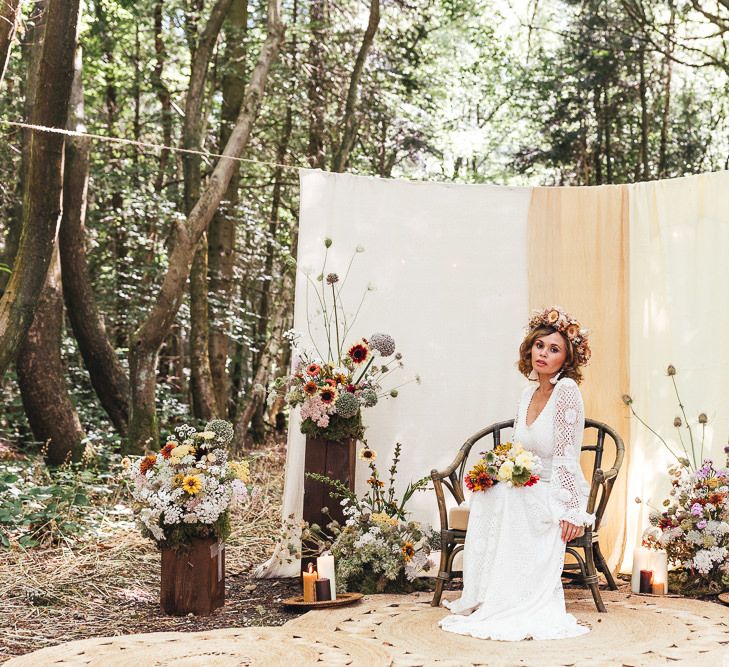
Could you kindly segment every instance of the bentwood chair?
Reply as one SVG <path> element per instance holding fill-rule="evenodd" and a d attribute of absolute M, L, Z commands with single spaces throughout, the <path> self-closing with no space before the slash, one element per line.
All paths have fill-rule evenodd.
<path fill-rule="evenodd" d="M 581 450 L 583 457 L 587 451 L 593 454 L 592 481 L 586 510 L 596 516 L 594 527 L 585 529 L 584 535 L 569 542 L 565 550 L 574 557 L 576 563 L 565 563 L 563 577 L 579 580 L 591 590 L 598 612 L 606 612 L 598 586 L 598 570 L 604 575 L 610 589 L 616 590 L 617 586 L 600 548 L 599 531 L 614 484 L 624 458 L 624 443 L 615 430 L 601 422 L 586 418 L 585 423 L 585 433 Z M 509 439 L 504 437 L 504 432 L 513 428 L 514 419 L 490 425 L 467 439 L 451 464 L 443 470 L 432 470 L 431 474 L 438 504 L 440 517 L 441 557 L 432 606 L 440 605 L 443 588 L 446 581 L 462 576 L 462 571 L 453 571 L 454 557 L 464 549 L 468 517 L 466 508 L 455 507 L 448 511 L 444 491 L 445 486 L 459 505 L 464 502 L 464 477 L 470 452 L 475 443 L 485 439 L 483 450 L 492 448 Z M 606 439 L 610 440 L 616 457 L 608 470 L 603 469 Z"/>

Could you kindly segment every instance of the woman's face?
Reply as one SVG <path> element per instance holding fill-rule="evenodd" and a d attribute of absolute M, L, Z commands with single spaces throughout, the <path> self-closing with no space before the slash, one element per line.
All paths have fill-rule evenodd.
<path fill-rule="evenodd" d="M 562 367 L 567 357 L 566 342 L 560 333 L 555 332 L 538 338 L 537 338 L 532 347 L 531 352 L 531 360 L 533 369 L 540 375 L 554 376 Z"/>

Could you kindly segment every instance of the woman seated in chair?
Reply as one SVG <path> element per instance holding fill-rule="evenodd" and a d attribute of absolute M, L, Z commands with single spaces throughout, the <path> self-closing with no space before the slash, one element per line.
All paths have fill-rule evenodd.
<path fill-rule="evenodd" d="M 592 525 L 595 516 L 585 512 L 589 489 L 579 465 L 584 423 L 584 408 L 578 385 L 582 378 L 580 368 L 591 358 L 586 332 L 570 315 L 559 308 L 550 308 L 530 318 L 528 333 L 520 346 L 519 371 L 537 384 L 527 386 L 521 396 L 514 425 L 513 439 L 541 458 L 540 480 L 534 486 L 518 488 L 501 483 L 471 496 L 469 522 L 463 557 L 463 592 L 461 598 L 446 605 L 453 613 L 440 621 L 441 628 L 450 632 L 495 640 L 552 639 L 571 637 L 590 632 L 566 611 L 561 576 L 567 542 L 583 534 L 585 525 Z"/>

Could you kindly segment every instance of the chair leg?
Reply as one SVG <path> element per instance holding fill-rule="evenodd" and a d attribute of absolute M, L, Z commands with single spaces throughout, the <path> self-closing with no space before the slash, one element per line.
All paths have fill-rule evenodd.
<path fill-rule="evenodd" d="M 444 584 L 448 576 L 448 569 L 447 571 L 449 557 L 448 556 L 449 550 L 448 545 L 443 545 L 442 549 L 438 576 L 436 582 L 434 594 L 433 598 L 431 602 L 431 606 L 436 607 L 440 605 Z"/>
<path fill-rule="evenodd" d="M 607 611 L 601 597 L 598 585 L 599 578 L 596 569 L 593 551 L 591 547 L 584 548 L 585 554 L 585 560 L 587 575 L 585 578 L 585 583 L 591 590 L 594 601 L 599 612 L 604 613 Z"/>
<path fill-rule="evenodd" d="M 618 587 L 606 561 L 602 553 L 598 542 L 595 542 L 593 546 L 597 568 L 602 572 L 605 577 L 609 587 L 612 590 L 617 590 Z"/>

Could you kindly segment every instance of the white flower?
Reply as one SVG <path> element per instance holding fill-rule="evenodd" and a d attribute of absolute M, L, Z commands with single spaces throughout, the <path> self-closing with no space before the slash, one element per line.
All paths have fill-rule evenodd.
<path fill-rule="evenodd" d="M 497 476 L 500 481 L 510 481 L 512 477 L 514 466 L 513 462 L 507 460 L 503 463 L 499 469 Z"/>

